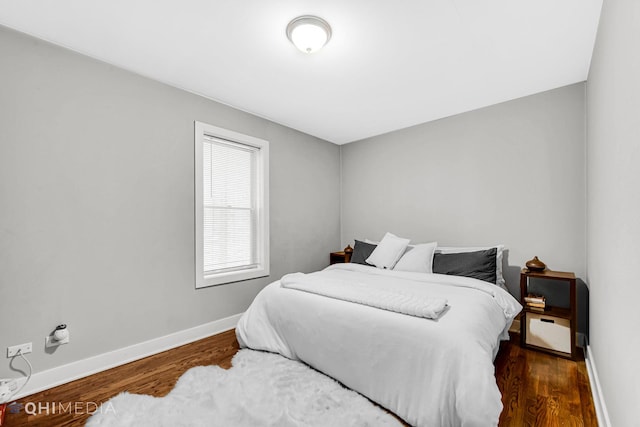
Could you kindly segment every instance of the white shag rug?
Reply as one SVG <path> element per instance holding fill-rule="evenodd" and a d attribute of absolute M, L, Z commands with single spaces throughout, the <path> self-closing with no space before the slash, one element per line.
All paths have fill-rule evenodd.
<path fill-rule="evenodd" d="M 173 390 L 167 395 L 161 398 L 124 392 L 104 403 L 87 421 L 86 427 L 144 427 L 179 426 L 200 427 L 299 427 L 402 426 L 399 421 L 355 392 L 344 388 L 341 384 L 299 362 L 290 360 L 275 354 L 243 349 L 234 356 L 231 369 L 226 370 L 216 366 L 201 366 L 190 369 L 181 376 Z"/>

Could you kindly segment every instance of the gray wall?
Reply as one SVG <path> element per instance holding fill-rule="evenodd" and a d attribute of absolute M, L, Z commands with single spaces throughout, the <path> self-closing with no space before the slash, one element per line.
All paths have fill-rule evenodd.
<path fill-rule="evenodd" d="M 637 409 L 640 402 L 640 369 L 637 364 L 640 351 L 640 337 L 637 330 L 640 323 L 638 269 L 640 254 L 640 52 L 637 45 L 640 38 L 640 1 L 608 0 L 603 3 L 599 29 L 587 86 L 587 171 L 588 253 L 587 257 L 588 277 L 591 294 L 591 322 L 590 345 L 610 417 L 612 426 L 640 426 Z"/>
<path fill-rule="evenodd" d="M 552 269 L 575 272 L 581 278 L 585 277 L 585 161 L 584 83 L 580 83 L 342 146 L 342 245 L 356 239 L 379 239 L 387 231 L 421 242 L 437 241 L 444 246 L 462 246 L 505 244 L 509 250 L 506 274 L 507 284 L 514 295 L 519 295 L 519 271 L 526 261 L 536 255 Z"/>
<path fill-rule="evenodd" d="M 261 287 L 288 272 L 316 270 L 328 265 L 328 253 L 339 248 L 339 147 L 201 97 L 162 84 L 7 29 L 0 27 L 0 266 L 0 348 L 31 341 L 35 344 L 32 359 L 36 372 L 244 312 Z M 198 290 L 194 288 L 194 199 L 193 120 L 209 123 L 270 141 L 271 277 Z M 44 338 L 58 323 L 69 323 L 72 342 L 50 355 L 44 352 Z M 0 377 L 15 376 L 6 363 L 0 363 Z"/>

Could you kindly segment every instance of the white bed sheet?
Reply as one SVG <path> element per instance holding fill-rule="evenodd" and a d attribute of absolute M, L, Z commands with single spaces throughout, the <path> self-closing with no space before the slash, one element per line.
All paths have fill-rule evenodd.
<path fill-rule="evenodd" d="M 494 285 L 471 278 L 420 273 L 397 272 L 354 264 L 336 264 L 313 275 L 341 280 L 355 280 L 379 289 L 395 289 L 431 298 L 446 298 L 450 307 L 436 320 L 419 318 L 282 287 L 278 280 L 262 290 L 237 324 L 236 333 L 241 346 L 278 353 L 289 358 L 303 361 L 394 412 L 414 426 L 486 426 L 497 425 L 502 405 L 494 374 L 493 360 L 497 352 L 500 338 L 508 338 L 508 329 L 513 319 L 522 307 L 509 293 Z"/>

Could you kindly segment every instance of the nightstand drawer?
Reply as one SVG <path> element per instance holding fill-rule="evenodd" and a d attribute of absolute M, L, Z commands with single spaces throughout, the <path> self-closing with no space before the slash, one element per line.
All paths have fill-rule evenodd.
<path fill-rule="evenodd" d="M 530 312 L 526 312 L 526 344 L 570 354 L 572 350 L 571 345 L 571 329 L 570 320 L 563 318 Z"/>

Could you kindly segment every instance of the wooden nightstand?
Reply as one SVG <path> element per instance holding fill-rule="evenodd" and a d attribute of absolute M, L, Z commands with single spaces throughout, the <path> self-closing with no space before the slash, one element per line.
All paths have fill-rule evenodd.
<path fill-rule="evenodd" d="M 338 263 L 349 263 L 353 252 L 353 249 L 352 249 L 349 244 L 343 251 L 335 252 L 330 253 L 330 265 Z"/>
<path fill-rule="evenodd" d="M 577 318 L 576 295 L 576 278 L 573 272 L 561 272 L 549 270 L 539 271 L 532 271 L 523 267 L 520 278 L 521 303 L 524 307 L 521 318 L 521 346 L 547 352 L 562 357 L 576 359 L 576 332 Z M 549 279 L 555 281 L 565 281 L 569 283 L 569 308 L 547 306 L 543 312 L 527 308 L 524 299 L 528 292 L 529 278 Z"/>

